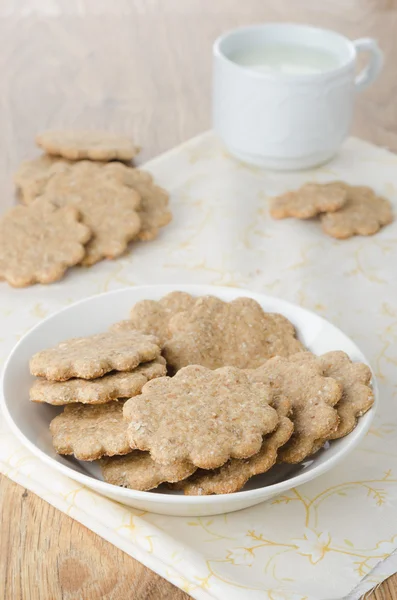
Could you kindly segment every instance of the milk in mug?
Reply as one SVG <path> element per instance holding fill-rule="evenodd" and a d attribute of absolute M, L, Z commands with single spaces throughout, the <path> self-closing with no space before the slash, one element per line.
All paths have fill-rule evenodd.
<path fill-rule="evenodd" d="M 264 44 L 260 46 L 249 47 L 234 53 L 229 56 L 230 60 L 239 65 L 260 73 L 269 73 L 276 72 L 297 75 L 303 75 L 320 73 L 329 71 L 338 67 L 339 63 L 338 57 L 325 49 L 294 44 Z"/>

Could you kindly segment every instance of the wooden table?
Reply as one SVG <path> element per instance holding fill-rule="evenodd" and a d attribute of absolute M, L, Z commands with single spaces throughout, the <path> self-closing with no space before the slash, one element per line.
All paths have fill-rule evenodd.
<path fill-rule="evenodd" d="M 386 55 L 386 63 L 379 81 L 359 98 L 353 133 L 392 150 L 397 150 L 397 104 L 395 99 L 397 48 L 397 0 L 255 0 L 30 0 L 7 1 L 0 4 L 0 159 L 1 209 L 14 202 L 10 175 L 21 159 L 33 156 L 35 132 L 53 126 L 100 126 L 130 133 L 144 147 L 140 160 L 144 161 L 210 127 L 210 87 L 211 43 L 221 32 L 241 25 L 269 20 L 306 22 L 335 29 L 352 38 L 372 36 L 377 38 Z M 0 597 L 5 600 L 76 600 L 85 599 L 184 600 L 188 596 L 125 554 L 26 490 L 3 477 L 0 481 L 1 528 L 0 537 Z M 397 599 L 397 575 L 371 594 L 371 599 Z"/>

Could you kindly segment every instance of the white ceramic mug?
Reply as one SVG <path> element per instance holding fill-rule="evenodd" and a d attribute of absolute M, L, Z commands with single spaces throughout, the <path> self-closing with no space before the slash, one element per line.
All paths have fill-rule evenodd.
<path fill-rule="evenodd" d="M 334 155 L 349 132 L 352 117 L 355 95 L 373 82 L 382 68 L 382 54 L 374 39 L 366 38 L 352 41 L 333 31 L 293 24 L 264 24 L 237 29 L 218 38 L 214 44 L 213 115 L 214 128 L 232 154 L 245 162 L 269 168 L 285 170 L 309 168 L 325 162 Z M 250 48 L 275 44 L 299 46 L 329 53 L 335 58 L 335 66 L 322 72 L 308 73 L 285 73 L 277 71 L 260 72 L 235 62 L 234 57 Z M 357 54 L 362 51 L 369 53 L 369 63 L 357 76 L 356 71 Z"/>

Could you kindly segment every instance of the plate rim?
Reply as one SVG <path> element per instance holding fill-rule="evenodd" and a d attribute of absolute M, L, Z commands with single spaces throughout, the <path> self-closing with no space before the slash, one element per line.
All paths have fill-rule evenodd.
<path fill-rule="evenodd" d="M 152 503 L 162 503 L 175 506 L 214 505 L 241 500 L 255 501 L 263 497 L 263 501 L 271 497 L 312 480 L 323 474 L 335 466 L 354 449 L 368 431 L 374 418 L 379 400 L 379 392 L 376 378 L 370 363 L 362 351 L 352 339 L 330 321 L 310 310 L 276 296 L 243 288 L 205 284 L 181 284 L 152 284 L 124 287 L 83 298 L 52 313 L 28 330 L 13 347 L 6 360 L 2 371 L 0 384 L 1 388 L 0 403 L 8 425 L 21 443 L 38 458 L 50 467 L 64 475 L 106 496 L 117 495 L 127 499 Z M 24 343 L 25 339 L 42 326 L 42 324 L 77 306 L 90 302 L 95 298 L 115 295 L 128 291 L 159 290 L 163 295 L 175 291 L 184 291 L 203 295 L 202 288 L 211 289 L 216 296 L 216 291 L 224 291 L 239 296 L 260 297 L 279 304 L 281 315 L 284 306 L 315 318 L 336 330 L 351 342 L 362 359 L 372 370 L 372 387 L 374 395 L 374 404 L 360 419 L 355 429 L 345 437 L 345 444 L 338 453 L 309 471 L 300 473 L 288 479 L 270 485 L 249 490 L 242 490 L 228 494 L 193 496 L 162 494 L 150 491 L 135 490 L 114 485 L 74 470 L 49 456 L 26 437 L 14 421 L 8 409 L 4 391 L 6 374 L 11 363 L 20 346 Z"/>

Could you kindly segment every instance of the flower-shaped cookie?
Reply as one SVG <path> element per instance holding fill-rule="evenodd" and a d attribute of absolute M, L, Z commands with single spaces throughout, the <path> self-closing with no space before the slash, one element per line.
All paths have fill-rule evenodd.
<path fill-rule="evenodd" d="M 71 163 L 66 160 L 46 155 L 42 155 L 37 158 L 23 162 L 19 167 L 14 176 L 14 182 L 19 192 L 20 198 L 25 204 L 29 204 L 35 200 L 37 196 L 43 194 L 45 187 L 52 175 L 67 169 Z"/>
<path fill-rule="evenodd" d="M 135 304 L 131 310 L 130 319 L 119 322 L 112 326 L 112 330 L 128 330 L 133 329 L 141 331 L 148 334 L 152 334 L 159 338 L 162 345 L 170 337 L 169 326 L 170 319 L 176 314 L 180 312 L 189 310 L 194 304 L 197 299 L 184 292 L 176 291 L 165 296 L 158 301 L 152 300 L 143 300 Z"/>
<path fill-rule="evenodd" d="M 127 425 L 123 419 L 123 402 L 112 402 L 110 403 L 96 406 L 77 404 L 66 406 L 61 414 L 57 416 L 51 421 L 50 430 L 53 437 L 53 444 L 57 453 L 65 455 L 74 455 L 77 459 L 91 461 L 106 456 L 121 455 L 129 453 L 130 449 L 127 438 Z"/>
<path fill-rule="evenodd" d="M 279 423 L 275 431 L 265 436 L 261 447 L 258 453 L 248 459 L 231 459 L 218 469 L 210 470 L 199 469 L 190 477 L 173 485 L 174 489 L 183 490 L 185 495 L 203 495 L 232 493 L 240 490 L 251 477 L 267 472 L 276 462 L 278 451 L 291 437 L 293 430 L 293 423 L 288 417 L 291 404 L 287 398 L 280 398 L 275 403 L 275 407 L 279 416 Z"/>
<path fill-rule="evenodd" d="M 325 214 L 321 216 L 321 221 L 324 232 L 335 238 L 341 239 L 345 239 L 355 235 L 359 235 L 366 236 L 375 234 L 382 227 L 393 221 L 393 215 L 390 202 L 381 196 L 377 196 L 373 190 L 367 187 L 361 186 L 350 186 L 341 182 L 336 182 L 330 185 L 336 190 L 343 190 L 347 193 L 347 198 L 346 202 L 342 208 L 331 214 Z"/>
<path fill-rule="evenodd" d="M 140 393 L 144 384 L 149 380 L 166 375 L 166 367 L 164 358 L 160 356 L 153 361 L 142 363 L 131 371 L 115 372 L 90 380 L 75 378 L 63 382 L 57 381 L 52 381 L 42 378 L 36 379 L 30 390 L 30 399 L 35 402 L 43 402 L 55 405 L 65 405 L 78 402 L 85 404 L 102 404 L 122 398 L 129 398 Z"/>
<path fill-rule="evenodd" d="M 128 423 L 128 436 L 131 448 L 150 451 L 153 460 L 163 465 L 187 461 L 206 469 L 219 467 L 230 458 L 246 458 L 258 452 L 262 444 L 262 437 L 275 429 L 279 420 L 276 410 L 269 406 L 267 390 L 250 382 L 244 372 L 232 367 L 228 367 L 213 371 L 200 366 L 190 366 L 181 370 L 173 378 L 165 377 L 150 381 L 143 387 L 142 394 L 127 401 L 124 407 L 124 416 Z"/>
<path fill-rule="evenodd" d="M 164 355 L 168 363 L 177 370 L 190 364 L 198 364 L 214 369 L 223 366 L 236 366 L 240 368 L 256 368 L 274 355 L 287 356 L 303 350 L 303 346 L 296 336 L 295 330 L 291 322 L 280 314 L 266 313 L 256 301 L 250 298 L 238 298 L 229 303 L 212 296 L 198 298 L 190 310 L 178 313 L 170 320 L 169 327 L 171 338 L 164 344 Z"/>
<path fill-rule="evenodd" d="M 341 351 L 331 351 L 320 356 L 316 356 L 310 353 L 302 353 L 291 358 L 292 361 L 302 364 L 314 364 L 321 369 L 322 374 L 326 377 L 330 377 L 336 380 L 342 386 L 342 394 L 341 398 L 335 406 L 337 412 L 340 420 L 337 429 L 327 439 L 337 439 L 343 437 L 348 434 L 356 427 L 358 418 L 364 414 L 370 409 L 374 402 L 374 396 L 370 383 L 372 375 L 369 367 L 363 363 L 352 362 L 347 354 Z"/>
<path fill-rule="evenodd" d="M 102 166 L 88 161 L 81 161 L 51 176 L 46 185 L 43 195 L 38 197 L 48 199 L 58 206 L 75 206 L 81 214 L 82 220 L 91 230 L 93 235 L 86 248 L 86 254 L 82 262 L 86 266 L 94 264 L 103 258 L 114 258 L 122 254 L 126 249 L 129 242 L 137 236 L 141 226 L 141 221 L 137 211 L 141 201 L 139 194 L 133 189 L 116 180 L 104 175 L 102 171 Z"/>
<path fill-rule="evenodd" d="M 44 350 L 35 354 L 30 361 L 30 371 L 32 375 L 44 377 L 52 381 L 64 381 L 76 377 L 86 379 L 93 379 L 101 376 L 113 370 L 120 371 L 130 371 L 141 363 L 153 360 L 160 354 L 160 349 L 157 343 L 157 338 L 134 331 L 122 331 L 118 332 L 108 332 L 80 338 L 72 338 L 60 343 L 56 347 Z"/>
<path fill-rule="evenodd" d="M 172 214 L 168 208 L 169 196 L 165 190 L 154 184 L 151 175 L 144 171 L 126 166 L 120 163 L 114 162 L 104 166 L 104 171 L 109 177 L 120 181 L 125 185 L 137 191 L 142 200 L 138 211 L 141 221 L 141 228 L 138 234 L 137 239 L 144 241 L 149 241 L 157 237 L 159 229 L 167 225 L 172 220 Z"/>
<path fill-rule="evenodd" d="M 291 403 L 292 412 L 290 417 L 294 424 L 294 431 L 292 437 L 280 450 L 278 457 L 282 462 L 293 463 L 300 462 L 313 453 L 317 446 L 318 440 L 329 439 L 337 429 L 339 422 L 338 414 L 334 407 L 341 398 L 342 392 L 340 384 L 333 378 L 323 376 L 322 368 L 311 361 L 299 362 L 280 357 L 274 357 L 258 369 L 246 372 L 251 381 L 270 386 L 274 394 L 288 399 Z"/>
<path fill-rule="evenodd" d="M 101 459 L 101 468 L 105 481 L 112 484 L 133 489 L 145 491 L 155 488 L 164 482 L 178 482 L 188 477 L 196 470 L 195 466 L 188 462 L 183 462 L 166 465 L 162 465 L 153 461 L 149 453 L 136 450 L 125 456 L 118 456 Z"/>
<path fill-rule="evenodd" d="M 91 229 L 79 221 L 79 212 L 75 207 L 67 206 L 60 208 L 52 203 L 45 200 L 37 200 L 27 207 L 19 206 L 10 209 L 0 220 L 0 279 L 4 279 L 11 285 L 15 287 L 22 287 L 37 283 L 50 283 L 61 279 L 68 267 L 75 265 L 83 259 L 85 252 L 84 246 L 91 237 Z"/>
<path fill-rule="evenodd" d="M 36 140 L 37 145 L 43 149 L 47 154 L 61 156 L 67 159 L 74 160 L 89 159 L 95 161 L 109 161 L 114 160 L 129 161 L 139 152 L 139 148 L 135 146 L 129 138 L 104 131 L 87 130 L 83 131 L 61 130 L 50 130 L 37 135 Z"/>
<path fill-rule="evenodd" d="M 270 211 L 273 218 L 280 219 L 289 217 L 293 217 L 301 219 L 308 219 L 325 212 L 332 212 L 341 208 L 346 203 L 347 197 L 347 191 L 342 187 L 326 184 L 307 183 L 297 190 L 288 192 L 272 199 Z"/>

